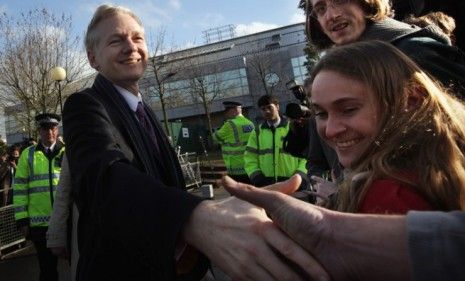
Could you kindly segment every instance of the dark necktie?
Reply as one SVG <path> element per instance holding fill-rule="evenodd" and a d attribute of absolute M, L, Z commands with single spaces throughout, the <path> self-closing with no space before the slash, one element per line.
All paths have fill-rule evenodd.
<path fill-rule="evenodd" d="M 154 145 L 155 149 L 156 152 L 159 153 L 159 148 L 154 129 L 147 115 L 143 105 L 140 101 L 137 106 L 136 112 L 135 112 L 139 120 L 139 122 L 142 127 L 147 134 L 148 134 Z"/>

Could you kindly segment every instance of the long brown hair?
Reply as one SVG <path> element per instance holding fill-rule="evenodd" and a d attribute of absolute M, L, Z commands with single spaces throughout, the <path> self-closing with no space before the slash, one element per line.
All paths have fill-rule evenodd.
<path fill-rule="evenodd" d="M 341 186 L 336 210 L 355 212 L 372 181 L 379 178 L 394 178 L 411 185 L 439 210 L 465 210 L 465 158 L 463 152 L 465 148 L 465 106 L 429 77 L 408 57 L 391 45 L 380 41 L 366 41 L 351 44 L 330 50 L 314 67 L 311 80 L 321 71 L 326 70 L 334 71 L 363 83 L 371 89 L 379 103 L 379 108 L 383 109 L 381 113 L 381 132 L 373 143 L 353 165 L 351 172 Z M 362 182 L 354 186 L 351 175 L 360 174 L 361 172 L 367 175 Z M 414 109 L 408 110 L 408 105 L 414 92 L 420 98 Z M 410 170 L 419 175 L 418 182 L 413 182 L 402 173 Z"/>

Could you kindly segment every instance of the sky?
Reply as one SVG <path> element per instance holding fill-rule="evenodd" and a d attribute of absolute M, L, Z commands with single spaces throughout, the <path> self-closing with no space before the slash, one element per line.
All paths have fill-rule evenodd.
<path fill-rule="evenodd" d="M 204 39 L 201 32 L 208 29 L 231 24 L 235 24 L 236 36 L 239 36 L 262 31 L 304 21 L 303 13 L 297 8 L 298 0 L 231 0 L 227 1 L 221 0 L 146 0 L 106 1 L 86 0 L 82 1 L 70 0 L 0 0 L 0 12 L 10 15 L 15 15 L 21 12 L 26 12 L 35 8 L 46 8 L 58 15 L 64 13 L 72 17 L 74 32 L 82 38 L 86 28 L 95 10 L 100 4 L 109 3 L 127 7 L 134 11 L 141 19 L 145 27 L 147 34 L 156 34 L 162 28 L 166 30 L 165 37 L 165 45 L 175 49 L 183 49 L 204 44 Z"/>

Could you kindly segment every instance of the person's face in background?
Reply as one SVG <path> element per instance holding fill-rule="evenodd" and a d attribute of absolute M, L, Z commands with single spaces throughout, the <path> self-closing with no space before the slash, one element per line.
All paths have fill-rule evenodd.
<path fill-rule="evenodd" d="M 366 26 L 366 21 L 365 14 L 357 0 L 310 0 L 312 5 L 312 16 L 316 18 L 319 23 L 322 30 L 330 39 L 333 42 L 337 45 L 343 45 L 357 41 L 365 30 Z"/>
<path fill-rule="evenodd" d="M 266 121 L 274 122 L 277 121 L 277 120 L 279 116 L 279 105 L 278 105 L 271 103 L 272 104 L 265 105 L 260 107 L 260 110 L 263 117 Z"/>
<path fill-rule="evenodd" d="M 58 135 L 58 126 L 51 124 L 49 125 L 42 125 L 39 129 L 40 138 L 43 144 L 48 147 L 55 143 L 57 139 Z"/>
<path fill-rule="evenodd" d="M 138 91 L 138 80 L 142 77 L 147 65 L 148 55 L 144 32 L 143 28 L 129 14 L 117 14 L 102 21 L 97 27 L 96 31 L 100 39 L 93 50 L 88 50 L 88 58 L 92 67 L 113 83 L 130 91 L 134 90 Z"/>
<path fill-rule="evenodd" d="M 369 147 L 374 141 L 380 130 L 380 109 L 373 93 L 364 83 L 350 78 L 333 71 L 327 71 L 323 70 L 317 74 L 313 82 L 311 93 L 311 101 L 314 106 L 317 131 L 324 141 L 336 151 L 340 162 L 344 167 L 349 168 Z"/>
<path fill-rule="evenodd" d="M 235 107 L 230 107 L 232 108 L 228 108 L 225 112 L 225 117 L 228 119 L 234 118 L 237 114 L 238 109 Z"/>
<path fill-rule="evenodd" d="M 10 161 L 13 162 L 15 163 L 13 164 L 17 164 L 19 159 L 20 153 L 19 149 L 16 149 L 12 151 L 10 155 Z"/>

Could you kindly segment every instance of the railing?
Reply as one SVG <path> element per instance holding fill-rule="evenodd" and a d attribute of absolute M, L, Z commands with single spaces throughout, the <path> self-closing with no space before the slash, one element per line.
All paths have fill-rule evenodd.
<path fill-rule="evenodd" d="M 186 187 L 191 188 L 199 188 L 202 182 L 200 170 L 200 162 L 199 162 L 195 152 L 189 153 L 190 152 L 185 153 L 181 153 L 181 149 L 178 145 L 176 148 L 176 153 L 181 166 L 182 171 L 183 175 L 186 185 Z"/>
<path fill-rule="evenodd" d="M 20 248 L 26 240 L 22 234 L 17 229 L 15 220 L 14 215 L 14 205 L 9 205 L 0 208 L 0 259 L 3 259 L 7 253 L 11 253 L 11 252 Z"/>

